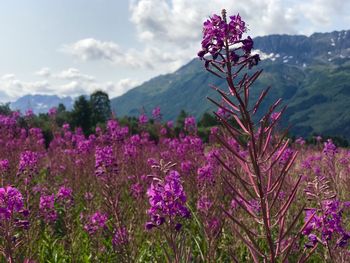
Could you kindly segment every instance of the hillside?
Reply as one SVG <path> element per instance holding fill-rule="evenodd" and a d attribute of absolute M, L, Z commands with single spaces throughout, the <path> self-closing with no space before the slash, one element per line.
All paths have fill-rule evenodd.
<path fill-rule="evenodd" d="M 258 67 L 265 70 L 252 90 L 252 98 L 257 97 L 263 87 L 272 86 L 270 94 L 266 101 L 266 105 L 281 96 L 288 107 L 287 114 L 283 121 L 284 125 L 288 123 L 293 125 L 292 134 L 305 136 L 315 133 L 331 135 L 339 135 L 350 139 L 350 115 L 348 111 L 350 104 L 350 31 L 337 31 L 330 33 L 316 33 L 310 36 L 273 35 L 255 38 L 255 48 L 261 55 L 263 59 Z M 175 119 L 179 112 L 183 109 L 198 118 L 206 111 L 211 111 L 216 108 L 206 99 L 207 96 L 216 97 L 215 93 L 209 88 L 209 84 L 224 87 L 223 81 L 208 73 L 198 59 L 194 59 L 172 74 L 162 75 L 148 81 L 119 97 L 112 99 L 112 108 L 118 116 L 131 115 L 138 115 L 143 108 L 149 113 L 156 105 L 161 107 L 164 119 Z"/>

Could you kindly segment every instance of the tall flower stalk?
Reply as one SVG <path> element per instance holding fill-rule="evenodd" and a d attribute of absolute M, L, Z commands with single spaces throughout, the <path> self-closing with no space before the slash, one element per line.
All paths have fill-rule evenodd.
<path fill-rule="evenodd" d="M 222 166 L 228 171 L 231 177 L 224 174 L 223 178 L 233 199 L 246 214 L 250 220 L 242 220 L 224 209 L 225 214 L 234 222 L 233 230 L 249 249 L 254 262 L 276 262 L 287 259 L 296 240 L 304 228 L 298 231 L 294 231 L 305 207 L 304 205 L 292 216 L 293 220 L 289 223 L 287 216 L 294 200 L 301 180 L 301 176 L 295 179 L 284 200 L 280 200 L 279 197 L 285 184 L 288 173 L 298 153 L 287 154 L 289 141 L 286 137 L 286 131 L 283 135 L 279 135 L 274 131 L 285 109 L 280 107 L 281 99 L 277 100 L 263 115 L 258 122 L 254 122 L 263 100 L 270 89 L 266 88 L 254 102 L 250 96 L 250 88 L 263 71 L 261 69 L 250 75 L 249 70 L 258 63 L 260 59 L 258 54 L 252 54 L 253 41 L 250 37 L 242 38 L 247 29 L 244 22 L 239 15 L 227 17 L 224 9 L 221 16 L 214 15 L 204 23 L 202 49 L 197 55 L 205 62 L 206 69 L 213 74 L 226 80 L 229 92 L 213 87 L 220 95 L 222 102 L 218 102 L 210 98 L 207 98 L 216 105 L 224 112 L 230 115 L 237 125 L 233 126 L 229 120 L 222 115 L 216 114 L 226 132 L 217 135 L 218 139 L 231 155 L 236 167 L 234 167 L 221 157 L 216 156 Z M 233 139 L 239 146 L 240 152 L 229 141 Z M 259 210 L 253 208 L 252 201 L 259 206 Z M 255 227 L 249 225 L 250 221 Z M 257 240 L 264 240 L 267 242 L 261 242 Z M 243 75 L 239 80 L 239 74 Z M 264 247 L 263 243 L 268 243 Z"/>
<path fill-rule="evenodd" d="M 159 169 L 163 175 L 165 175 L 164 179 L 154 177 L 151 185 L 148 189 L 147 194 L 150 206 L 148 212 L 150 219 L 145 226 L 147 230 L 158 228 L 161 231 L 172 253 L 168 252 L 167 248 L 163 247 L 168 262 L 173 262 L 177 263 L 182 262 L 190 262 L 190 251 L 187 251 L 185 244 L 186 244 L 186 237 L 182 231 L 182 222 L 186 219 L 190 218 L 190 212 L 186 205 L 187 198 L 183 188 L 183 187 L 179 172 L 169 169 L 173 166 L 169 163 L 165 165 L 161 159 L 159 166 L 154 164 L 154 167 Z"/>
<path fill-rule="evenodd" d="M 20 220 L 20 218 L 23 213 L 23 199 L 22 195 L 18 189 L 11 186 L 8 186 L 0 188 L 0 234 L 4 241 L 0 245 L 0 252 L 9 263 L 16 262 L 15 257 L 15 251 L 20 247 L 23 240 L 20 234 L 21 229 L 24 229 L 28 227 L 28 222 L 25 220 Z"/>

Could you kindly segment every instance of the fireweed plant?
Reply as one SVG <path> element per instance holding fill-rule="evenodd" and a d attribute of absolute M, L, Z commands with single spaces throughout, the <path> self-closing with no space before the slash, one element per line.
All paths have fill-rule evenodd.
<path fill-rule="evenodd" d="M 172 254 L 168 253 L 167 248 L 163 248 L 169 262 L 190 262 L 190 254 L 185 245 L 185 235 L 181 233 L 182 221 L 190 218 L 190 212 L 186 205 L 187 198 L 181 181 L 180 175 L 176 170 L 171 170 L 172 164 L 170 163 L 164 163 L 162 159 L 159 164 L 155 162 L 151 163 L 153 168 L 157 169 L 159 173 L 163 177 L 157 176 L 152 176 L 153 182 L 146 192 L 149 199 L 150 209 L 147 211 L 150 217 L 150 221 L 146 223 L 145 227 L 149 230 L 156 228 L 161 230 L 171 250 Z"/>
<path fill-rule="evenodd" d="M 311 205 L 305 212 L 305 217 L 304 221 L 308 223 L 302 234 L 306 236 L 308 240 L 305 246 L 312 249 L 316 249 L 320 245 L 325 247 L 326 249 L 324 258 L 328 261 L 333 262 L 346 262 L 346 255 L 344 255 L 344 250 L 348 245 L 350 237 L 350 232 L 346 229 L 344 216 L 350 205 L 349 202 L 340 201 L 341 191 L 340 180 L 342 179 L 337 174 L 337 157 L 338 151 L 337 147 L 333 144 L 332 140 L 328 139 L 325 143 L 321 154 L 310 158 L 304 161 L 303 165 L 306 169 L 311 170 L 311 174 L 308 178 L 305 192 Z M 321 161 L 325 164 L 322 168 Z M 346 161 L 342 158 L 341 162 Z M 312 215 L 314 215 L 311 220 Z"/>
<path fill-rule="evenodd" d="M 231 154 L 237 165 L 233 167 L 224 159 L 216 155 L 217 159 L 228 172 L 231 178 L 224 174 L 222 176 L 227 186 L 227 191 L 231 194 L 234 204 L 245 212 L 245 217 L 239 216 L 225 208 L 222 209 L 233 222 L 232 229 L 248 248 L 254 262 L 286 262 L 299 237 L 315 219 L 316 210 L 309 210 L 303 227 L 299 227 L 298 224 L 305 209 L 305 204 L 301 204 L 298 210 L 293 209 L 293 203 L 297 203 L 296 196 L 302 179 L 302 175 L 291 175 L 289 172 L 297 156 L 297 151 L 292 151 L 288 148 L 289 141 L 286 137 L 286 133 L 279 135 L 274 131 L 285 109 L 280 107 L 281 99 L 277 100 L 257 122 L 253 120 L 270 88 L 263 91 L 255 102 L 250 97 L 250 89 L 262 72 L 260 69 L 251 75 L 249 70 L 256 66 L 260 60 L 259 55 L 252 53 L 253 41 L 250 37 L 243 38 L 243 34 L 247 31 L 245 23 L 238 14 L 228 18 L 224 9 L 221 16 L 214 15 L 204 22 L 203 31 L 202 50 L 197 54 L 205 63 L 205 68 L 217 77 L 225 79 L 228 87 L 228 92 L 213 86 L 221 97 L 221 103 L 209 98 L 220 110 L 233 118 L 239 128 L 234 127 L 222 114 L 215 113 L 227 131 L 217 135 L 218 140 Z M 306 261 L 314 250 L 309 251 L 305 248 L 299 259 L 300 263 Z M 328 217 L 326 213 L 339 213 L 339 207 L 329 211 L 333 203 L 327 203 L 327 209 L 323 212 L 325 217 Z M 286 180 L 294 181 L 290 189 L 284 189 Z M 317 239 L 309 235 L 309 239 L 316 245 Z M 233 138 L 238 147 L 234 147 L 230 142 Z M 348 237 L 344 235 L 342 240 Z"/>
<path fill-rule="evenodd" d="M 23 209 L 23 199 L 22 195 L 19 190 L 10 186 L 0 188 L 0 233 L 4 240 L 3 244 L 0 246 L 0 250 L 1 254 L 5 257 L 8 262 L 15 262 L 14 253 L 20 246 L 22 242 L 23 234 L 22 234 L 28 226 L 28 221 L 24 219 L 29 213 Z"/>

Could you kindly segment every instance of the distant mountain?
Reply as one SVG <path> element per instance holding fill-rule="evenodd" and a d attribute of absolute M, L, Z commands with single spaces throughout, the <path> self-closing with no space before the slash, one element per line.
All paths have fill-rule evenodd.
<path fill-rule="evenodd" d="M 266 98 L 265 107 L 279 97 L 283 98 L 285 103 L 289 105 L 283 125 L 293 124 L 292 133 L 296 135 L 307 136 L 313 133 L 319 133 L 327 135 L 339 135 L 350 139 L 350 31 L 337 31 L 330 33 L 316 33 L 310 36 L 274 35 L 255 38 L 255 48 L 260 54 L 263 60 L 256 69 L 263 68 L 264 72 L 252 88 L 251 93 L 252 99 L 257 98 L 263 88 L 272 85 L 269 97 Z M 215 92 L 208 87 L 210 83 L 224 88 L 226 83 L 204 70 L 203 63 L 196 58 L 172 74 L 162 75 L 152 79 L 116 98 L 112 99 L 112 108 L 117 116 L 132 115 L 138 115 L 143 108 L 149 113 L 155 106 L 160 106 L 163 114 L 164 119 L 175 119 L 182 109 L 198 118 L 205 112 L 216 109 L 206 98 L 208 96 L 216 98 Z"/>
<path fill-rule="evenodd" d="M 21 97 L 14 102 L 10 103 L 10 108 L 14 110 L 20 110 L 20 112 L 25 113 L 28 109 L 32 109 L 35 114 L 43 113 L 47 113 L 49 109 L 53 107 L 57 107 L 60 103 L 64 104 L 67 110 L 68 110 L 72 109 L 74 101 L 73 98 L 69 97 L 70 96 L 64 97 L 60 97 L 56 95 L 26 95 L 22 97 Z"/>

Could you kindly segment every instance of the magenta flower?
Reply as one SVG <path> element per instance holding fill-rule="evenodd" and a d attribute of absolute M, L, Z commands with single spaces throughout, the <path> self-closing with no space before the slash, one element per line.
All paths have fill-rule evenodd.
<path fill-rule="evenodd" d="M 55 195 L 53 194 L 51 195 L 42 195 L 40 198 L 39 209 L 42 216 L 47 222 L 52 222 L 56 221 L 57 217 L 57 213 L 54 206 L 55 204 Z"/>
<path fill-rule="evenodd" d="M 192 116 L 185 118 L 185 123 L 184 121 L 185 129 L 186 131 L 191 132 L 196 130 L 196 121 L 194 117 Z"/>
<path fill-rule="evenodd" d="M 160 134 L 163 136 L 167 135 L 167 130 L 164 126 L 162 129 L 161 127 Z"/>
<path fill-rule="evenodd" d="M 279 163 L 283 165 L 287 163 L 292 156 L 293 156 L 294 152 L 291 148 L 286 148 L 281 155 L 278 161 Z M 276 157 L 277 157 L 278 153 L 279 155 L 281 150 L 279 150 L 278 152 L 277 150 Z"/>
<path fill-rule="evenodd" d="M 91 235 L 95 233 L 99 230 L 103 229 L 106 225 L 108 219 L 106 215 L 100 212 L 95 212 L 95 213 L 89 216 L 88 221 L 85 225 L 84 228 L 84 230 L 88 232 Z"/>
<path fill-rule="evenodd" d="M 70 129 L 70 125 L 68 123 L 64 123 L 62 127 L 64 131 L 68 131 Z"/>
<path fill-rule="evenodd" d="M 57 195 L 57 201 L 63 204 L 63 205 L 70 206 L 72 205 L 73 201 L 72 189 L 68 187 L 63 186 L 59 188 Z"/>
<path fill-rule="evenodd" d="M 34 114 L 34 113 L 32 109 L 28 109 L 27 111 L 26 109 L 25 116 L 25 117 L 29 118 L 35 115 Z"/>
<path fill-rule="evenodd" d="M 90 152 L 92 148 L 93 144 L 93 141 L 89 139 L 90 140 L 82 140 L 77 142 L 77 148 L 78 152 L 82 154 L 86 154 Z"/>
<path fill-rule="evenodd" d="M 20 173 L 22 173 L 25 171 L 35 172 L 36 171 L 39 158 L 38 153 L 30 151 L 25 151 L 21 153 L 20 158 L 18 169 L 19 174 Z"/>
<path fill-rule="evenodd" d="M 188 160 L 184 160 L 186 161 L 181 162 L 181 168 L 182 172 L 187 173 L 189 173 L 191 170 L 192 166 L 192 162 Z"/>
<path fill-rule="evenodd" d="M 23 199 L 22 195 L 19 190 L 11 186 L 6 186 L 8 187 L 4 187 L 0 188 L 0 219 L 10 219 L 14 213 L 19 212 L 22 210 L 23 206 Z"/>
<path fill-rule="evenodd" d="M 219 128 L 215 126 L 216 127 L 211 127 L 210 132 L 211 135 L 215 135 L 218 134 L 219 130 Z"/>
<path fill-rule="evenodd" d="M 72 197 L 72 189 L 68 187 L 67 187 L 64 186 L 60 187 L 58 192 L 57 194 L 57 198 L 60 199 L 71 199 Z"/>
<path fill-rule="evenodd" d="M 147 191 L 147 195 L 151 206 L 148 212 L 151 217 L 151 221 L 146 223 L 146 229 L 150 229 L 154 227 L 162 225 L 166 220 L 175 227 L 175 220 L 182 218 L 190 218 L 190 213 L 185 205 L 186 201 L 186 196 L 181 182 L 179 173 L 173 170 L 168 173 L 163 182 L 153 182 Z"/>
<path fill-rule="evenodd" d="M 308 236 L 310 242 L 304 245 L 307 247 L 309 247 L 316 244 L 318 239 L 324 242 L 333 239 L 334 235 L 341 236 L 337 241 L 337 245 L 342 246 L 346 246 L 350 236 L 349 232 L 344 229 L 343 218 L 343 210 L 346 204 L 342 203 L 338 200 L 334 199 L 335 200 L 327 200 L 322 202 L 322 211 L 318 211 L 315 209 L 310 209 L 306 210 L 305 222 L 309 222 L 302 234 Z M 310 217 L 317 211 L 317 212 L 310 221 Z M 317 239 L 315 237 L 318 235 L 321 237 Z"/>
<path fill-rule="evenodd" d="M 0 172 L 2 172 L 2 173 L 7 171 L 9 168 L 9 161 L 6 159 L 2 159 L 4 160 L 0 160 Z"/>
<path fill-rule="evenodd" d="M 338 151 L 337 152 L 337 147 L 334 145 L 332 140 L 330 139 L 329 139 L 325 142 L 324 143 L 324 147 L 323 152 L 326 156 L 330 156 L 330 157 L 335 155 Z"/>
<path fill-rule="evenodd" d="M 314 234 L 309 234 L 308 237 L 309 243 L 308 241 L 305 245 L 306 248 L 312 248 L 317 244 L 318 240 L 317 236 Z"/>
<path fill-rule="evenodd" d="M 241 41 L 243 33 L 247 30 L 244 22 L 241 18 L 239 14 L 234 16 L 230 16 L 230 20 L 228 23 L 223 20 L 221 16 L 214 14 L 211 18 L 204 22 L 203 27 L 203 31 L 202 50 L 198 52 L 198 57 L 203 58 L 207 53 L 211 53 L 213 55 L 219 53 L 224 46 L 226 37 L 227 38 L 228 44 L 231 45 L 239 43 Z M 249 36 L 248 38 L 242 41 L 243 46 L 243 50 L 249 53 L 253 46 L 253 42 Z"/>
<path fill-rule="evenodd" d="M 158 119 L 162 116 L 161 115 L 160 107 L 157 107 L 152 110 L 152 115 L 154 119 Z"/>
<path fill-rule="evenodd" d="M 167 127 L 171 129 L 172 127 L 173 129 L 174 123 L 173 125 L 173 121 L 168 121 L 167 123 Z"/>
<path fill-rule="evenodd" d="M 147 124 L 148 120 L 148 118 L 145 114 L 141 114 L 139 117 L 139 123 L 140 125 L 144 125 Z"/>
<path fill-rule="evenodd" d="M 198 176 L 198 181 L 201 183 L 207 182 L 210 183 L 214 183 L 214 169 L 212 165 L 213 164 L 208 164 L 202 167 L 198 168 L 197 172 Z"/>
<path fill-rule="evenodd" d="M 95 175 L 98 177 L 105 176 L 111 173 L 116 173 L 117 169 L 113 153 L 113 150 L 111 146 L 108 146 L 104 147 L 97 147 L 95 153 Z"/>
<path fill-rule="evenodd" d="M 137 154 L 137 149 L 135 145 L 129 144 L 125 144 L 123 148 L 124 148 L 124 156 L 127 158 L 135 158 Z"/>
<path fill-rule="evenodd" d="M 56 116 L 57 112 L 57 108 L 55 107 L 51 108 L 50 108 L 48 112 L 48 114 L 51 118 L 52 117 Z"/>

